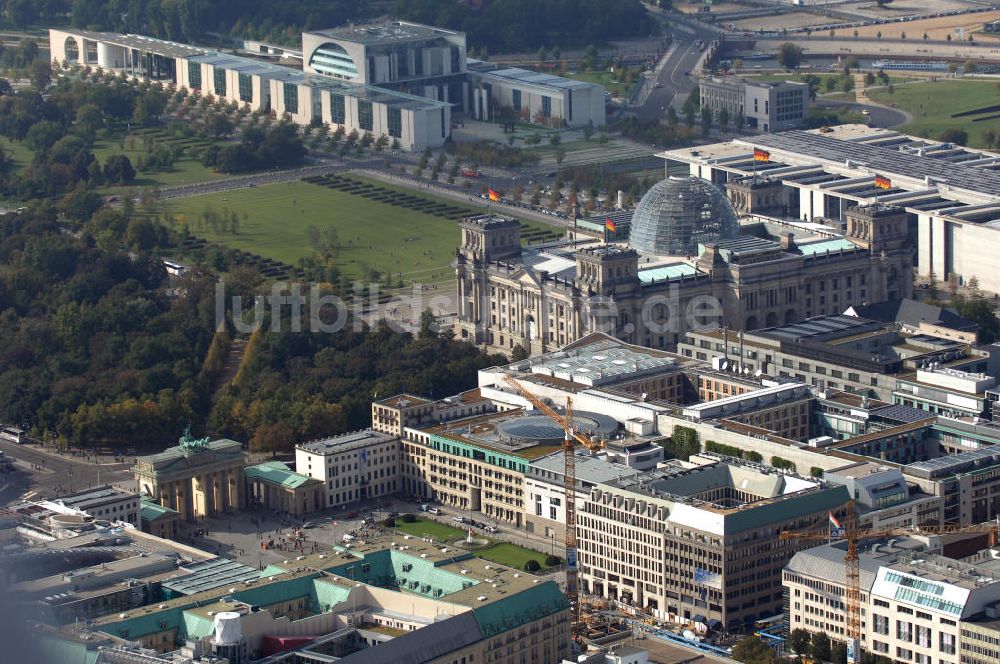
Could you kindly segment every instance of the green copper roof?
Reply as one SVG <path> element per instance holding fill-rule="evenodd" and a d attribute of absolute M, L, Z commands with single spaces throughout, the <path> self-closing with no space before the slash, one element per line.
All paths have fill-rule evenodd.
<path fill-rule="evenodd" d="M 297 488 L 311 481 L 319 481 L 293 471 L 285 464 L 279 461 L 271 461 L 245 468 L 245 475 L 246 479 L 258 479 L 289 488 Z"/>
<path fill-rule="evenodd" d="M 660 281 L 665 281 L 679 278 L 687 276 L 692 276 L 697 274 L 697 269 L 693 266 L 686 263 L 677 263 L 641 270 L 638 273 L 638 277 L 642 283 L 647 284 Z"/>
<path fill-rule="evenodd" d="M 62 664 L 94 664 L 99 654 L 97 650 L 90 650 L 83 644 L 61 639 L 54 636 L 44 636 L 38 640 L 38 649 L 46 661 Z"/>
<path fill-rule="evenodd" d="M 287 570 L 274 564 L 270 564 L 262 570 L 259 574 L 260 578 L 265 578 L 270 576 L 274 576 L 286 573 Z"/>
<path fill-rule="evenodd" d="M 409 555 L 398 550 L 382 550 L 366 554 L 362 560 L 357 560 L 330 568 L 328 572 L 359 582 L 434 598 L 441 598 L 476 584 L 477 582 L 464 576 L 440 568 L 431 560 Z M 462 554 L 456 557 L 438 561 L 442 564 L 469 557 L 469 554 Z"/>
<path fill-rule="evenodd" d="M 844 505 L 850 497 L 847 487 L 828 485 L 821 488 L 798 495 L 793 495 L 787 500 L 774 500 L 760 504 L 749 504 L 746 509 L 727 514 L 724 520 L 724 531 L 726 535 L 732 535 L 748 530 L 763 528 L 787 521 L 795 518 L 837 509 Z"/>
<path fill-rule="evenodd" d="M 315 590 L 316 600 L 320 611 L 325 612 L 331 610 L 333 606 L 344 602 L 348 600 L 351 588 L 342 585 L 326 579 L 316 579 L 314 586 Z"/>
<path fill-rule="evenodd" d="M 197 639 L 210 635 L 214 632 L 214 619 L 197 613 L 193 611 L 185 611 L 183 614 L 184 630 L 188 638 Z"/>
<path fill-rule="evenodd" d="M 158 477 L 182 471 L 187 472 L 192 468 L 200 467 L 208 463 L 230 460 L 235 461 L 243 459 L 243 451 L 241 443 L 226 438 L 207 442 L 200 440 L 174 446 L 155 454 L 138 456 L 136 467 L 137 472 L 148 473 Z"/>
<path fill-rule="evenodd" d="M 147 613 L 143 612 L 117 621 L 100 625 L 101 631 L 123 639 L 132 640 L 148 635 L 172 629 L 181 629 L 184 625 L 184 611 L 197 606 L 194 600 L 188 603 L 180 603 L 161 610 Z"/>
<path fill-rule="evenodd" d="M 474 615 L 483 632 L 487 637 L 516 627 L 526 623 L 569 608 L 569 601 L 553 581 L 544 581 L 513 595 L 498 600 L 481 607 L 473 607 Z"/>
<path fill-rule="evenodd" d="M 178 512 L 170 508 L 160 505 L 147 496 L 142 496 L 141 501 L 140 515 L 142 521 L 150 522 L 165 517 L 179 514 Z"/>
<path fill-rule="evenodd" d="M 844 251 L 854 251 L 859 249 L 859 246 L 844 238 L 835 238 L 796 246 L 800 253 L 807 256 L 825 253 L 832 253 Z"/>

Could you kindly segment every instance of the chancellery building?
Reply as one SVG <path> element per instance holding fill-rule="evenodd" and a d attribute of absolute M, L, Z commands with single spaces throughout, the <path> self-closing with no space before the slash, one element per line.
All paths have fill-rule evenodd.
<path fill-rule="evenodd" d="M 403 21 L 390 21 L 303 33 L 301 50 L 248 41 L 237 54 L 138 35 L 59 28 L 49 30 L 50 55 L 54 67 L 91 67 L 183 88 L 280 115 L 287 114 L 294 122 L 305 125 L 316 122 L 397 140 L 403 150 L 415 151 L 441 147 L 450 136 L 453 115 L 491 121 L 505 111 L 548 126 L 593 127 L 605 125 L 605 92 L 602 86 L 516 68 L 498 66 L 467 58 L 465 33 Z"/>

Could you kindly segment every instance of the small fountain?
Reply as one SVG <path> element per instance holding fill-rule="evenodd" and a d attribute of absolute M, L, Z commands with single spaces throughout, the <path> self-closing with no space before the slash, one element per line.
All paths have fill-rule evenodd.
<path fill-rule="evenodd" d="M 470 551 L 483 548 L 489 546 L 491 543 L 489 539 L 475 536 L 472 527 L 469 527 L 467 534 L 464 540 L 459 540 L 453 543 L 456 546 Z"/>

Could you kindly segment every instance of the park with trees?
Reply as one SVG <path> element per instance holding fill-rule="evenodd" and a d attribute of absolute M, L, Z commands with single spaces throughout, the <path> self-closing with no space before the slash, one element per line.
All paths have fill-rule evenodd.
<path fill-rule="evenodd" d="M 16 89 L 0 79 L 0 136 L 8 150 L 0 151 L 0 193 L 21 206 L 0 215 L 0 420 L 27 426 L 34 436 L 61 446 L 113 449 L 158 448 L 175 440 L 183 427 L 248 440 L 255 449 L 277 451 L 304 437 L 335 434 L 364 426 L 372 394 L 406 391 L 443 396 L 475 385 L 475 371 L 498 360 L 425 324 L 418 335 L 352 322 L 343 333 L 284 332 L 288 326 L 251 337 L 234 381 L 217 384 L 227 349 L 239 336 L 230 317 L 220 328 L 215 312 L 217 283 L 251 303 L 268 286 L 249 254 L 191 244 L 190 228 L 168 224 L 155 191 L 145 189 L 119 200 L 106 189 L 133 184 L 144 170 L 169 169 L 182 150 L 197 144 L 202 158 L 223 172 L 266 166 L 296 164 L 304 155 L 303 132 L 284 120 L 244 113 L 224 102 L 110 75 L 80 70 L 32 78 L 32 86 Z M 154 128 L 164 137 L 133 161 L 129 144 L 138 140 L 137 125 Z M 167 277 L 163 256 L 186 260 L 193 268 L 183 277 Z M 224 220 L 235 229 L 240 218 Z"/>

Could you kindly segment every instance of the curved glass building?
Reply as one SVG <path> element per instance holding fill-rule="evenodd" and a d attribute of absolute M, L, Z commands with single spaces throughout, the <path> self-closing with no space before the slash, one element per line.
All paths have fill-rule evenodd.
<path fill-rule="evenodd" d="M 643 196 L 632 217 L 629 245 L 642 255 L 694 255 L 699 244 L 738 237 L 738 222 L 734 211 L 723 191 L 708 181 L 697 177 L 670 177 L 656 184 Z"/>

